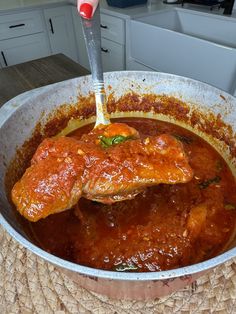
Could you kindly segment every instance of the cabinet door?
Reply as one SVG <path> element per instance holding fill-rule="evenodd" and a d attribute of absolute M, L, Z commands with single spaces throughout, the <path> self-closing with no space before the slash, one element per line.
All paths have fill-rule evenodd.
<path fill-rule="evenodd" d="M 102 38 L 102 54 L 103 68 L 104 72 L 113 71 L 117 71 L 124 70 L 124 63 L 125 65 L 124 58 L 124 46 L 122 45 L 106 39 Z"/>
<path fill-rule="evenodd" d="M 127 59 L 129 60 L 126 59 L 126 70 L 133 71 L 155 71 L 155 70 L 151 68 L 146 66 L 141 63 L 138 62 L 132 58 Z"/>
<path fill-rule="evenodd" d="M 0 59 L 1 63 L 4 67 L 21 63 L 25 62 L 50 55 L 50 50 L 44 33 L 38 33 L 40 34 L 29 35 L 2 41 L 0 43 Z"/>
<path fill-rule="evenodd" d="M 75 32 L 77 46 L 78 56 L 78 61 L 80 65 L 84 67 L 90 71 L 90 67 L 88 57 L 85 41 L 84 39 L 82 26 L 81 22 L 81 18 L 78 13 L 77 9 L 74 7 L 72 7 L 72 11 L 73 21 Z"/>
<path fill-rule="evenodd" d="M 70 6 L 63 6 L 61 7 L 45 9 L 44 14 L 46 21 L 49 37 L 51 48 L 53 54 L 60 53 L 64 54 L 75 61 L 78 61 L 75 41 L 75 37 Z"/>
<path fill-rule="evenodd" d="M 4 40 L 12 38 L 39 33 L 43 32 L 44 30 L 43 20 L 43 16 L 40 10 L 33 10 L 31 11 L 6 14 L 1 15 L 0 22 L 0 40 Z"/>
<path fill-rule="evenodd" d="M 123 44 L 125 43 L 125 27 L 124 20 L 116 17 L 105 14 L 101 14 L 101 34 L 103 38 L 114 41 L 118 43 Z"/>

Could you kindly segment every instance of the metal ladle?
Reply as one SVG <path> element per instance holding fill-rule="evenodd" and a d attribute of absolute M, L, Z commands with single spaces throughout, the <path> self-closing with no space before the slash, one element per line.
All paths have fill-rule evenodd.
<path fill-rule="evenodd" d="M 95 128 L 100 124 L 106 125 L 110 123 L 109 115 L 107 111 L 106 101 L 106 97 L 104 85 L 103 69 L 102 65 L 101 48 L 101 41 L 100 18 L 100 11 L 98 6 L 92 19 L 88 20 L 81 17 L 82 21 L 83 31 L 87 49 L 89 61 L 91 69 L 93 83 L 95 95 L 96 107 L 96 121 Z"/>

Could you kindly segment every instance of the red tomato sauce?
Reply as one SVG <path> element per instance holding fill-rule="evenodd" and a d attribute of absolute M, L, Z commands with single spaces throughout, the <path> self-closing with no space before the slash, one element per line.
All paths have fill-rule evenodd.
<path fill-rule="evenodd" d="M 79 264 L 101 269 L 123 271 L 135 271 L 142 272 L 167 270 L 189 265 L 211 258 L 223 250 L 232 236 L 236 223 L 236 185 L 234 177 L 226 163 L 216 150 L 200 137 L 189 131 L 173 124 L 155 120 L 140 118 L 125 118 L 114 120 L 126 123 L 139 131 L 142 138 L 165 133 L 173 135 L 182 142 L 190 164 L 194 172 L 194 177 L 189 183 L 170 185 L 161 184 L 147 189 L 134 199 L 107 205 L 87 200 L 83 198 L 78 203 L 79 211 L 75 208 L 62 213 L 52 215 L 35 223 L 29 223 L 37 244 L 48 252 L 65 259 Z M 75 131 L 70 136 L 78 138 L 92 129 L 93 125 L 89 125 Z"/>

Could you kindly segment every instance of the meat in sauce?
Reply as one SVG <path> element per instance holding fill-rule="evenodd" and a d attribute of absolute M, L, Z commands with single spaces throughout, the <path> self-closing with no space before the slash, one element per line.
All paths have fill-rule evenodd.
<path fill-rule="evenodd" d="M 49 215 L 64 211 L 77 204 L 81 197 L 108 204 L 127 199 L 131 199 L 143 191 L 146 187 L 163 183 L 167 184 L 184 183 L 192 179 L 193 173 L 188 163 L 188 158 L 184 152 L 182 143 L 172 136 L 167 134 L 140 139 L 139 134 L 135 129 L 125 124 L 114 123 L 107 126 L 101 126 L 84 135 L 79 139 L 72 137 L 49 138 L 43 141 L 32 158 L 31 165 L 20 180 L 14 186 L 12 192 L 12 199 L 20 213 L 26 218 L 32 221 L 36 221 Z"/>
<path fill-rule="evenodd" d="M 159 138 L 160 134 L 166 134 L 181 141 L 194 174 L 193 179 L 188 182 L 171 185 L 167 184 L 161 184 L 149 187 L 133 199 L 111 204 L 103 204 L 83 198 L 70 210 L 50 216 L 35 223 L 28 222 L 36 243 L 44 249 L 53 254 L 76 263 L 101 269 L 123 271 L 136 271 L 141 272 L 166 270 L 193 264 L 214 256 L 222 250 L 234 232 L 236 219 L 236 187 L 235 180 L 228 166 L 221 156 L 206 142 L 201 138 L 189 131 L 169 123 L 149 119 L 129 118 L 118 120 L 138 130 L 141 141 L 152 136 Z M 91 125 L 77 130 L 70 135 L 71 141 L 78 140 L 92 129 Z"/>

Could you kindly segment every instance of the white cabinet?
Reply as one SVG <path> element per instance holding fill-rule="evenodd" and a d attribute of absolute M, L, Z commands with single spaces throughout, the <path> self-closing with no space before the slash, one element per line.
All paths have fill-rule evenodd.
<path fill-rule="evenodd" d="M 124 44 L 125 40 L 125 28 L 124 21 L 123 19 L 112 16 L 105 14 L 101 14 L 101 33 L 102 37 L 112 41 L 114 41 L 121 44 Z"/>
<path fill-rule="evenodd" d="M 19 11 L 19 13 L 14 13 L 0 14 L 0 63 L 3 67 L 16 64 L 51 55 L 52 54 L 62 53 L 80 64 L 84 67 L 90 70 L 86 46 L 83 34 L 81 19 L 75 6 L 63 4 L 56 5 L 29 10 Z M 102 35 L 101 49 L 104 71 L 125 70 L 125 20 L 111 15 L 101 13 L 101 37 Z"/>
<path fill-rule="evenodd" d="M 6 14 L 0 16 L 0 61 L 3 67 L 9 66 L 50 55 L 50 48 L 47 36 L 45 30 L 43 16 L 41 10 L 35 10 L 33 11 L 21 12 L 17 14 Z"/>
<path fill-rule="evenodd" d="M 4 67 L 21 63 L 31 60 L 43 57 L 50 55 L 50 50 L 46 39 L 44 33 L 35 34 L 16 38 L 0 41 L 0 50 L 1 52 L 0 57 L 1 63 Z"/>
<path fill-rule="evenodd" d="M 116 17 L 105 14 L 101 14 L 101 34 L 102 38 L 101 43 L 101 50 L 102 54 L 103 68 L 104 72 L 111 71 L 125 70 L 125 25 L 124 20 Z M 81 19 L 75 7 L 72 12 L 73 16 L 73 20 L 75 31 L 77 43 L 78 55 L 78 61 L 81 65 L 90 70 L 89 62 L 82 28 Z"/>
<path fill-rule="evenodd" d="M 73 7 L 72 8 L 72 13 L 73 21 L 75 32 L 77 48 L 78 56 L 78 63 L 85 68 L 89 70 L 90 70 L 90 67 L 87 52 L 86 46 L 83 34 L 82 24 L 81 23 L 81 19 L 78 13 L 77 8 Z"/>
<path fill-rule="evenodd" d="M 124 46 L 109 40 L 102 38 L 102 59 L 104 71 L 115 71 L 124 70 L 125 67 L 124 62 Z"/>
<path fill-rule="evenodd" d="M 44 8 L 32 10 L 19 11 L 19 13 L 9 13 L 0 15 L 0 61 L 3 67 L 12 65 L 51 55 L 52 54 L 62 53 L 77 62 L 78 59 L 75 34 L 72 20 L 71 5 L 63 5 L 44 9 Z"/>
<path fill-rule="evenodd" d="M 105 14 L 101 14 L 101 24 L 102 46 L 102 52 L 103 68 L 105 72 L 108 71 L 124 70 L 125 68 L 125 23 L 123 19 L 112 16 Z"/>
<path fill-rule="evenodd" d="M 18 37 L 32 34 L 39 33 L 44 31 L 43 24 L 44 26 L 43 17 L 43 16 L 39 10 L 33 10 L 35 11 L 26 12 L 22 12 L 11 14 L 1 15 L 0 18 L 0 40 L 3 40 Z"/>
<path fill-rule="evenodd" d="M 152 68 L 148 67 L 145 65 L 131 58 L 130 57 L 127 61 L 126 65 L 126 69 L 130 71 L 156 71 Z"/>
<path fill-rule="evenodd" d="M 70 6 L 60 6 L 62 7 L 50 8 L 44 10 L 44 14 L 46 21 L 47 28 L 50 42 L 51 50 L 53 54 L 60 53 L 64 54 L 75 61 L 78 61 L 77 55 L 77 51 L 75 42 L 75 38 L 74 29 L 72 21 L 71 8 Z"/>

